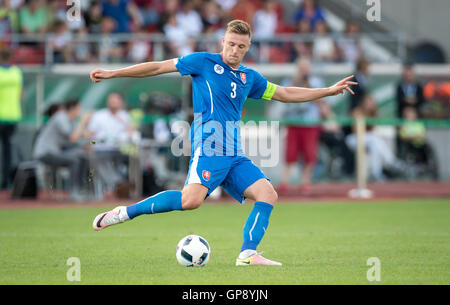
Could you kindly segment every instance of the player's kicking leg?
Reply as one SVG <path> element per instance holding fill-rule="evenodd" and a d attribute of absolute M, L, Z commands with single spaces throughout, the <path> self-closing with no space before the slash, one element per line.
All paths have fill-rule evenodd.
<path fill-rule="evenodd" d="M 236 260 L 236 266 L 261 265 L 266 265 L 281 266 L 281 263 L 264 258 L 261 254 L 256 252 L 256 248 L 262 239 L 265 232 L 268 226 L 270 215 L 274 205 L 278 198 L 277 194 L 268 180 L 264 179 L 259 179 L 245 190 L 244 195 L 247 198 L 255 200 L 255 205 L 244 226 L 243 238 L 243 242 L 240 255 Z"/>
<path fill-rule="evenodd" d="M 119 206 L 110 211 L 104 212 L 96 216 L 93 222 L 93 229 L 99 231 L 114 224 L 119 224 L 143 214 L 154 214 L 168 212 L 178 210 L 190 210 L 198 208 L 202 203 L 206 195 L 208 190 L 205 186 L 198 184 L 191 184 L 185 186 L 182 191 L 173 191 L 175 190 L 164 191 L 143 200 L 135 204 L 126 207 L 124 206 Z"/>

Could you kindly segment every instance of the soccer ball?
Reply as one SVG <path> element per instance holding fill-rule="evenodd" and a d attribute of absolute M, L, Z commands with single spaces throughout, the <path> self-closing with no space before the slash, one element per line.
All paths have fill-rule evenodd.
<path fill-rule="evenodd" d="M 203 238 L 197 235 L 188 235 L 179 241 L 176 251 L 176 256 L 178 261 L 182 266 L 191 267 L 201 267 L 207 264 L 209 260 L 210 256 L 210 248 L 208 242 Z"/>

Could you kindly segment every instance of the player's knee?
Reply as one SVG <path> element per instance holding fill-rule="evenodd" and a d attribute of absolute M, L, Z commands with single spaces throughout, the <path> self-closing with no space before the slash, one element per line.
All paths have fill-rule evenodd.
<path fill-rule="evenodd" d="M 277 202 L 278 198 L 278 194 L 273 188 L 271 191 L 270 190 L 267 196 L 268 196 L 268 200 L 267 202 L 273 205 Z"/>
<path fill-rule="evenodd" d="M 278 198 L 278 194 L 277 193 L 273 188 L 270 188 L 265 190 L 258 195 L 257 201 L 262 201 L 270 204 L 273 205 L 277 202 Z"/>
<path fill-rule="evenodd" d="M 185 210 L 190 210 L 197 209 L 202 204 L 203 200 L 196 198 L 192 196 L 186 196 L 182 195 L 182 209 Z"/>

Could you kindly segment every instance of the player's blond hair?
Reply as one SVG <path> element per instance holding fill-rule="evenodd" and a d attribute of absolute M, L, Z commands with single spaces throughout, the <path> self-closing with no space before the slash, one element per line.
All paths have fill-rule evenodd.
<path fill-rule="evenodd" d="M 240 20 L 236 20 L 238 19 L 230 21 L 227 25 L 227 29 L 226 32 L 239 34 L 244 35 L 248 35 L 251 39 L 252 33 L 251 28 L 249 24 L 247 22 Z"/>

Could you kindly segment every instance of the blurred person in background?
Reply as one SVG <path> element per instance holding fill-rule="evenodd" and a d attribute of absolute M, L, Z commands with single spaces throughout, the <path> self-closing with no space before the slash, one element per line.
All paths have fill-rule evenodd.
<path fill-rule="evenodd" d="M 300 21 L 304 20 L 308 21 L 313 32 L 316 30 L 316 23 L 319 21 L 325 21 L 325 19 L 323 11 L 316 0 L 304 0 L 300 7 L 297 11 L 294 16 L 294 25 L 298 25 Z"/>
<path fill-rule="evenodd" d="M 220 6 L 213 0 L 207 0 L 202 7 L 201 11 L 201 15 L 203 24 L 204 32 L 207 33 L 215 33 L 221 27 L 222 23 L 222 14 L 220 10 Z"/>
<path fill-rule="evenodd" d="M 238 0 L 212 0 L 214 1 L 219 5 L 226 15 L 228 15 L 231 13 L 231 9 L 236 5 L 237 1 Z"/>
<path fill-rule="evenodd" d="M 237 0 L 236 4 L 235 4 L 231 10 L 231 18 L 234 19 L 242 20 L 246 22 L 251 23 L 252 21 L 257 8 L 256 7 L 253 1 L 247 0 Z"/>
<path fill-rule="evenodd" d="M 382 138 L 376 133 L 373 125 L 367 125 L 364 139 L 366 148 L 369 155 L 368 162 L 369 160 L 369 170 L 370 178 L 378 182 L 382 182 L 386 180 L 383 170 L 384 169 L 396 174 L 405 170 L 403 162 L 396 158 L 392 150 Z M 369 93 L 363 96 L 361 104 L 352 110 L 352 117 L 355 118 L 361 117 L 368 118 L 374 118 L 378 117 L 378 108 L 375 100 Z M 346 137 L 346 144 L 352 151 L 356 152 L 357 142 L 357 137 L 354 129 L 353 132 Z"/>
<path fill-rule="evenodd" d="M 5 189 L 9 187 L 11 181 L 12 146 L 11 140 L 18 123 L 22 119 L 21 103 L 23 87 L 23 76 L 19 67 L 10 64 L 11 62 L 12 51 L 8 48 L 4 47 L 0 49 L 0 136 L 2 151 L 1 168 L 2 168 L 0 189 Z"/>
<path fill-rule="evenodd" d="M 181 9 L 176 14 L 176 20 L 179 27 L 184 30 L 186 37 L 193 38 L 197 36 L 201 33 L 203 29 L 203 25 L 202 20 L 199 13 L 194 9 L 194 4 L 192 0 L 183 0 Z"/>
<path fill-rule="evenodd" d="M 163 9 L 163 5 L 161 0 L 133 0 L 139 12 L 141 21 L 141 26 L 146 30 L 151 31 L 155 30 L 160 18 L 160 13 Z"/>
<path fill-rule="evenodd" d="M 307 103 L 298 103 L 285 104 L 285 110 L 283 118 L 293 120 L 297 120 L 302 122 L 302 126 L 287 126 L 287 132 L 285 156 L 285 165 L 279 190 L 281 192 L 286 192 L 290 187 L 289 182 L 292 168 L 296 165 L 301 155 L 303 163 L 301 178 L 300 190 L 301 194 L 306 195 L 310 194 L 311 190 L 311 179 L 314 168 L 317 161 L 317 153 L 320 130 L 319 122 L 320 120 L 320 111 L 318 103 L 320 100 Z M 323 82 L 320 78 L 311 75 L 311 67 L 309 59 L 304 58 L 297 61 L 297 74 L 290 85 L 308 88 L 319 88 L 323 87 Z"/>
<path fill-rule="evenodd" d="M 141 22 L 141 17 L 138 9 L 134 3 L 130 1 L 124 0 L 102 0 L 102 13 L 104 17 L 109 17 L 115 20 L 116 25 L 114 29 L 114 33 L 129 33 L 136 26 L 140 26 Z"/>
<path fill-rule="evenodd" d="M 313 40 L 307 39 L 301 39 L 300 41 L 296 41 L 294 44 L 295 54 L 292 55 L 293 58 L 300 58 L 304 57 L 311 58 L 312 54 Z M 312 38 L 312 36 L 310 23 L 305 19 L 299 21 L 297 25 L 297 30 L 296 34 L 305 35 L 311 35 Z"/>
<path fill-rule="evenodd" d="M 397 106 L 397 117 L 402 119 L 405 107 L 413 107 L 416 111 L 419 118 L 422 117 L 422 112 L 425 101 L 422 85 L 415 78 L 414 68 L 412 64 L 406 64 L 403 69 L 402 77 L 397 86 L 396 94 Z"/>
<path fill-rule="evenodd" d="M 333 38 L 329 36 L 329 30 L 327 25 L 324 21 L 320 20 L 316 22 L 316 32 L 314 36 L 312 52 L 315 61 L 326 62 L 332 62 L 336 60 L 337 53 L 335 47 L 335 42 Z"/>
<path fill-rule="evenodd" d="M 87 153 L 85 144 L 81 140 L 86 137 L 86 128 L 92 114 L 90 112 L 83 115 L 79 123 L 75 127 L 75 120 L 79 117 L 81 108 L 78 100 L 70 100 L 64 104 L 62 109 L 54 113 L 38 135 L 33 150 L 33 158 L 52 167 L 66 167 L 70 170 L 69 192 L 71 200 L 82 201 L 84 198 L 82 192 L 82 186 L 85 176 L 87 179 Z"/>
<path fill-rule="evenodd" d="M 79 62 L 88 63 L 93 61 L 93 55 L 90 43 L 87 39 L 88 37 L 88 31 L 86 27 L 82 27 L 77 31 L 73 41 L 73 55 L 76 62 Z"/>
<path fill-rule="evenodd" d="M 338 44 L 339 48 L 342 53 L 342 61 L 349 63 L 356 63 L 362 54 L 362 50 L 359 41 L 360 29 L 359 25 L 354 21 L 351 20 L 347 22 L 343 37 L 339 39 Z"/>
<path fill-rule="evenodd" d="M 359 106 L 362 102 L 364 97 L 368 93 L 369 87 L 368 77 L 369 73 L 369 63 L 365 58 L 360 58 L 356 64 L 355 79 L 358 84 L 351 87 L 351 88 L 355 94 L 350 96 L 350 101 L 348 113 L 351 114 L 355 108 Z"/>
<path fill-rule="evenodd" d="M 351 174 L 353 171 L 354 160 L 353 155 L 349 150 L 345 142 L 345 135 L 342 127 L 329 103 L 321 102 L 319 104 L 321 117 L 323 121 L 321 126 L 320 141 L 322 143 L 328 148 L 330 155 L 330 163 L 328 168 L 331 178 L 339 179 L 344 174 Z"/>
<path fill-rule="evenodd" d="M 100 61 L 105 62 L 121 62 L 123 55 L 124 51 L 121 45 L 116 38 L 111 37 L 111 35 L 114 31 L 115 25 L 114 19 L 107 17 L 103 17 L 101 25 L 101 34 L 102 34 L 99 47 L 99 57 Z"/>
<path fill-rule="evenodd" d="M 47 0 L 45 4 L 45 6 L 47 13 L 47 21 L 49 25 L 53 25 L 55 22 L 59 20 L 64 21 L 66 18 L 66 6 L 65 2 L 60 1 L 56 0 Z"/>
<path fill-rule="evenodd" d="M 93 1 L 91 5 L 88 9 L 84 14 L 85 24 L 89 33 L 95 34 L 99 34 L 101 31 L 101 25 L 103 16 L 102 15 L 102 6 L 100 1 Z"/>
<path fill-rule="evenodd" d="M 401 125 L 399 130 L 400 138 L 403 143 L 403 145 L 407 146 L 407 149 L 416 150 L 420 154 L 423 160 L 425 159 L 424 154 L 422 154 L 421 150 L 424 146 L 426 141 L 426 131 L 425 126 L 423 122 L 417 120 L 418 116 L 417 112 L 415 107 L 410 106 L 406 106 L 403 111 L 405 122 Z"/>
<path fill-rule="evenodd" d="M 163 29 L 168 41 L 168 46 L 170 53 L 170 57 L 184 56 L 193 52 L 195 44 L 186 34 L 184 29 L 180 26 L 177 20 L 176 15 L 173 14 L 168 16 L 167 22 L 164 26 Z"/>
<path fill-rule="evenodd" d="M 400 150 L 399 155 L 402 160 L 408 165 L 407 168 L 406 174 L 408 178 L 416 179 L 429 176 L 435 180 L 439 179 L 438 161 L 432 145 L 428 144 L 426 138 L 426 128 L 424 123 L 418 120 L 418 116 L 416 108 L 411 106 L 404 107 L 403 117 L 404 121 L 399 128 L 399 146 Z"/>
<path fill-rule="evenodd" d="M 27 35 L 38 34 L 45 34 L 49 25 L 47 18 L 48 17 L 47 10 L 42 0 L 27 0 L 24 6 L 20 9 L 19 13 L 20 27 L 21 32 Z"/>
<path fill-rule="evenodd" d="M 0 3 L 0 37 L 4 37 L 12 33 L 17 33 L 19 30 L 19 17 L 17 11 L 12 7 L 11 0 L 2 0 Z"/>
<path fill-rule="evenodd" d="M 138 62 L 148 61 L 152 59 L 150 56 L 151 49 L 151 45 L 149 41 L 144 38 L 146 38 L 145 33 L 145 28 L 141 27 L 134 32 L 128 44 L 127 49 L 127 56 L 129 61 L 137 63 Z"/>
<path fill-rule="evenodd" d="M 253 37 L 257 39 L 269 39 L 273 38 L 276 32 L 278 24 L 278 18 L 276 10 L 276 2 L 273 0 L 264 0 L 263 7 L 257 11 L 253 17 L 253 25 L 254 33 Z"/>
<path fill-rule="evenodd" d="M 87 128 L 90 134 L 90 138 L 94 141 L 93 150 L 95 161 L 95 167 L 105 189 L 105 196 L 113 196 L 113 192 L 118 184 L 125 181 L 124 175 L 120 172 L 120 166 L 127 162 L 127 157 L 122 154 L 120 150 L 122 145 L 131 143 L 136 135 L 136 132 L 132 125 L 131 118 L 127 111 L 124 108 L 123 98 L 119 93 L 113 92 L 107 96 L 107 108 L 102 109 L 95 112 L 92 117 Z"/>
<path fill-rule="evenodd" d="M 72 39 L 72 34 L 69 29 L 67 25 L 64 21 L 58 20 L 53 24 L 52 28 L 52 34 L 49 39 L 49 43 L 53 50 L 54 62 L 57 63 L 61 63 L 65 62 L 68 63 L 72 61 L 72 47 L 71 43 Z"/>

